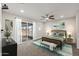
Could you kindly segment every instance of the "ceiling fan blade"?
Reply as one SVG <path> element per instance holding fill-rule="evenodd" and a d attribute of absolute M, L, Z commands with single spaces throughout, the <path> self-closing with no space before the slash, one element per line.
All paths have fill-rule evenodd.
<path fill-rule="evenodd" d="M 45 17 L 41 17 L 40 20 L 45 20 Z"/>
<path fill-rule="evenodd" d="M 47 18 L 45 16 L 41 16 L 43 18 Z"/>
<path fill-rule="evenodd" d="M 46 14 L 46 17 L 50 16 L 48 15 L 50 14 Z"/>
<path fill-rule="evenodd" d="M 39 19 L 42 20 L 44 19 Z"/>
<path fill-rule="evenodd" d="M 55 16 L 53 15 L 48 16 L 51 17 L 51 18 Z"/>
<path fill-rule="evenodd" d="M 55 19 L 54 16 L 55 15 L 51 15 L 50 14 L 49 19 Z"/>
<path fill-rule="evenodd" d="M 48 18 L 51 19 L 56 19 L 54 18 Z"/>
<path fill-rule="evenodd" d="M 42 19 L 39 20 L 45 20 L 49 21 L 50 20 L 54 20 L 54 18 L 55 20 L 54 15 L 46 14 L 45 16 L 41 16 Z"/>

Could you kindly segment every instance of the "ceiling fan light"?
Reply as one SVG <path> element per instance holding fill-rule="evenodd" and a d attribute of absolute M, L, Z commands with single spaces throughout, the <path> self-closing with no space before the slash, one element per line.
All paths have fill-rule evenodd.
<path fill-rule="evenodd" d="M 46 17 L 48 18 L 44 18 L 48 20 L 50 18 Z"/>
<path fill-rule="evenodd" d="M 64 15 L 63 15 L 61 16 L 60 17 L 60 18 L 64 18 Z"/>

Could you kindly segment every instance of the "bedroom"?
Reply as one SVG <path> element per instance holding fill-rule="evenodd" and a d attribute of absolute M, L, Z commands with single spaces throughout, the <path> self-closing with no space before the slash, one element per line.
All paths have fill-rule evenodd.
<path fill-rule="evenodd" d="M 69 40 L 67 39 L 68 41 L 66 43 L 69 43 L 70 44 L 65 46 L 64 44 L 63 49 L 61 51 L 58 51 L 58 53 L 62 54 L 62 55 L 72 55 L 73 54 L 73 51 L 72 50 L 73 48 L 72 48 L 72 44 L 75 44 L 76 41 L 76 18 L 75 17 L 69 18 L 68 19 L 62 19 L 62 20 L 53 20 L 52 22 L 46 22 L 46 23 L 45 22 L 43 26 L 45 29 L 46 32 L 45 33 L 46 35 L 44 35 L 40 37 L 45 37 L 41 39 L 45 39 L 43 41 L 47 41 L 43 43 L 44 45 L 45 43 L 50 42 L 48 45 L 52 45 L 50 44 L 52 42 L 48 41 L 49 39 L 56 39 L 62 41 L 64 40 L 64 38 L 69 38 L 69 34 L 71 36 L 72 40 Z M 67 35 L 65 37 L 63 36 L 63 39 L 59 38 L 62 37 L 62 36 L 59 37 L 59 35 L 57 34 L 64 32 L 64 35 Z M 35 42 L 35 44 L 40 45 L 40 44 L 38 44 L 38 42 L 41 43 L 38 39 L 38 42 Z M 48 40 L 46 40 L 47 38 Z M 74 41 L 72 42 L 72 40 Z M 69 43 L 69 41 L 71 42 Z M 66 31 L 66 34 L 65 34 Z M 62 35 L 62 34 L 59 34 Z M 63 24 L 63 23 L 65 23 Z M 50 38 L 48 39 L 48 38 Z M 63 52 L 63 51 L 65 51 Z M 44 29 L 43 29 L 44 30 Z M 43 33 L 43 32 L 42 33 Z M 54 34 L 55 34 L 55 35 Z M 52 40 L 51 40 L 52 41 Z M 68 46 L 68 47 L 67 47 Z M 46 47 L 47 48 L 47 47 Z M 67 53 L 66 53 L 67 52 Z"/>
<path fill-rule="evenodd" d="M 12 33 L 10 37 L 11 38 L 17 42 L 17 53 L 18 57 L 20 55 L 24 56 L 31 55 L 37 55 L 35 56 L 42 55 L 56 55 L 54 54 L 58 55 L 69 56 L 73 56 L 73 54 L 77 55 L 73 52 L 73 44 L 78 46 L 76 34 L 76 28 L 77 30 L 76 25 L 79 23 L 76 23 L 76 21 L 78 18 L 78 14 L 76 14 L 78 9 L 79 4 L 74 4 L 76 3 L 70 4 L 63 4 L 65 3 L 61 4 L 56 3 L 56 4 L 51 3 L 41 4 L 43 3 L 39 4 L 30 4 L 32 3 L 26 4 L 22 3 L 16 4 L 18 3 L 11 3 L 13 4 L 6 3 L 6 7 L 7 5 L 8 7 L 8 9 L 2 9 L 2 29 L 5 30 L 6 24 L 5 26 L 6 22 L 6 18 L 7 20 L 8 18 L 9 22 L 13 22 L 13 25 L 12 30 L 11 30 L 9 25 L 9 28 Z M 31 29 L 32 32 L 31 33 L 32 40 L 29 40 L 28 35 L 30 35 L 28 31 L 30 25 L 29 24 L 29 23 L 32 24 Z M 27 31 L 22 33 L 22 25 L 21 27 L 22 23 L 22 22 L 26 23 L 25 27 L 23 29 L 24 29 Z M 4 37 L 4 33 L 2 30 L 1 35 L 3 39 Z M 26 35 L 25 39 L 23 40 L 24 36 L 23 38 L 22 35 Z M 34 48 L 32 45 L 31 47 L 31 43 L 33 45 L 34 43 Z M 3 2 L 2 6 L 4 6 L 5 5 Z M 53 53 L 53 54 L 51 53 L 52 51 Z M 79 55 L 78 53 L 77 56 L 78 55 Z M 58 46 L 60 47 L 57 47 Z M 75 47 L 77 46 L 74 46 Z M 43 51 L 45 52 L 42 52 Z"/>

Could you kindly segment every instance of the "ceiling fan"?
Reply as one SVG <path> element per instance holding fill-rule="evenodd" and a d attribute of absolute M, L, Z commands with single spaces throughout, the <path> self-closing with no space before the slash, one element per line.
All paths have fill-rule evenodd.
<path fill-rule="evenodd" d="M 55 20 L 54 15 L 46 14 L 45 16 L 41 16 L 41 19 L 39 20 L 48 20 L 46 21 L 50 20 L 54 20 L 54 18 Z"/>

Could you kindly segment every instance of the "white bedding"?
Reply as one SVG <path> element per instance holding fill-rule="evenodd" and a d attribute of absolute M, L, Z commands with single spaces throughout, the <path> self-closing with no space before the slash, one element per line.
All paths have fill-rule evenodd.
<path fill-rule="evenodd" d="M 48 42 L 46 41 L 42 41 L 42 43 L 52 46 L 56 47 L 57 45 L 58 44 Z"/>
<path fill-rule="evenodd" d="M 49 48 L 52 52 L 54 48 L 55 47 L 57 46 L 57 44 L 48 42 L 46 41 L 42 41 L 41 43 L 48 45 L 49 45 Z"/>
<path fill-rule="evenodd" d="M 48 36 L 46 37 L 52 39 L 61 40 L 63 43 L 64 38 L 62 37 L 56 37 L 52 36 Z"/>
<path fill-rule="evenodd" d="M 49 38 L 58 40 L 63 41 L 65 36 L 65 32 L 60 31 L 58 32 L 55 31 L 50 33 L 52 34 L 47 36 Z"/>

